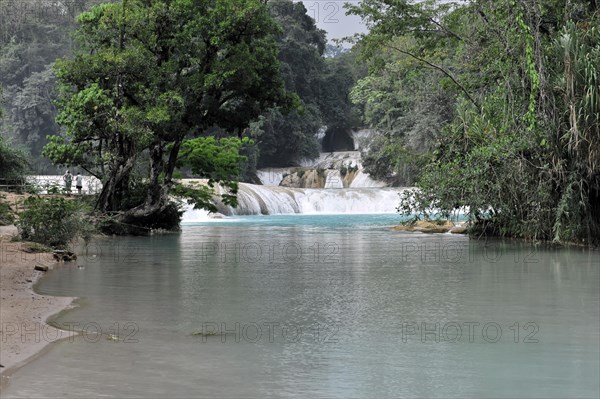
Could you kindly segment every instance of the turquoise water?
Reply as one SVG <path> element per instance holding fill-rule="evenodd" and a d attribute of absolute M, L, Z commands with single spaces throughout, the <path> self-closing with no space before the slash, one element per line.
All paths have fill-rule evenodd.
<path fill-rule="evenodd" d="M 77 265 L 66 266 L 48 274 L 37 287 L 39 293 L 81 297 L 80 307 L 62 315 L 54 322 L 86 333 L 55 345 L 51 351 L 17 372 L 2 397 L 296 397 L 300 398 L 461 397 L 597 398 L 600 392 L 599 275 L 600 254 L 593 251 L 540 247 L 501 241 L 473 241 L 463 236 L 414 234 L 391 231 L 386 227 L 398 222 L 395 215 L 248 216 L 184 227 L 182 234 L 141 238 L 117 238 L 100 241 L 83 252 Z"/>
<path fill-rule="evenodd" d="M 287 214 L 284 215 L 233 216 L 222 219 L 214 219 L 204 222 L 188 223 L 184 223 L 184 228 L 199 226 L 204 226 L 208 227 L 217 225 L 230 226 L 238 226 L 243 227 L 251 225 L 258 226 L 307 226 L 318 227 L 326 229 L 347 228 L 374 228 L 380 226 L 389 226 L 397 224 L 401 221 L 407 219 L 394 214 L 354 214 L 350 215 L 320 214 L 309 215 L 301 214 Z"/>

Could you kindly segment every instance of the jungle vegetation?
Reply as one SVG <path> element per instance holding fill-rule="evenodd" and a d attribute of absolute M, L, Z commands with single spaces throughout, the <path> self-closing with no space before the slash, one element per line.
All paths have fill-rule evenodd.
<path fill-rule="evenodd" d="M 598 242 L 600 238 L 600 17 L 597 1 L 558 0 L 515 0 L 454 2 L 365 0 L 348 8 L 351 14 L 360 15 L 370 28 L 369 33 L 360 38 L 363 59 L 370 64 L 370 73 L 353 87 L 352 99 L 361 107 L 366 123 L 381 132 L 366 158 L 368 170 L 376 176 L 416 185 L 418 189 L 404 196 L 399 211 L 406 214 L 429 215 L 434 209 L 446 216 L 465 209 L 477 232 L 538 240 Z"/>

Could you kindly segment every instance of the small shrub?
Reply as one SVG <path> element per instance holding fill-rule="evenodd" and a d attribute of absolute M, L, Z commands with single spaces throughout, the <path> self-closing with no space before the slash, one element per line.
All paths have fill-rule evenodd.
<path fill-rule="evenodd" d="M 10 206 L 7 202 L 4 201 L 5 196 L 1 196 L 3 197 L 0 197 L 0 226 L 3 226 L 10 225 L 14 223 L 14 214 Z"/>
<path fill-rule="evenodd" d="M 51 198 L 31 197 L 24 201 L 25 210 L 19 216 L 19 220 L 17 226 L 22 239 L 39 243 L 54 248 L 65 248 L 73 240 L 79 237 L 89 240 L 94 230 L 93 226 L 86 220 L 84 210 L 81 204 L 74 200 L 69 200 L 62 198 Z"/>
<path fill-rule="evenodd" d="M 65 192 L 64 191 L 62 187 L 59 183 L 53 182 L 46 184 L 46 190 L 48 194 L 62 194 Z"/>
<path fill-rule="evenodd" d="M 42 190 L 39 184 L 35 183 L 29 183 L 25 185 L 25 193 L 33 195 L 37 195 L 37 194 L 41 193 Z"/>

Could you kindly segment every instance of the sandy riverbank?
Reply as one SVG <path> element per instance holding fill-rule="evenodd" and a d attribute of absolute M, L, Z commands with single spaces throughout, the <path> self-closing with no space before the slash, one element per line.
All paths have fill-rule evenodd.
<path fill-rule="evenodd" d="M 45 265 L 50 269 L 59 264 L 52 258 L 52 254 L 42 253 L 29 253 L 25 251 L 27 245 L 17 242 L 10 242 L 10 236 L 17 233 L 13 225 L 0 227 L 0 362 L 1 366 L 0 371 L 4 378 L 13 370 L 21 366 L 52 342 L 69 336 L 68 331 L 58 330 L 45 323 L 47 319 L 65 309 L 69 308 L 75 298 L 42 296 L 35 293 L 32 288 L 39 277 L 43 276 L 44 272 L 34 270 L 35 265 Z"/>

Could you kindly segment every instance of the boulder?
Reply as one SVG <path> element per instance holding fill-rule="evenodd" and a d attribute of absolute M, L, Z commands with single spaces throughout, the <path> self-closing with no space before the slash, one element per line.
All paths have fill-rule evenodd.
<path fill-rule="evenodd" d="M 36 265 L 34 268 L 34 270 L 39 271 L 47 272 L 48 270 L 48 266 Z"/>
<path fill-rule="evenodd" d="M 453 234 L 468 234 L 468 226 L 464 225 L 460 225 L 451 229 L 450 232 Z"/>

